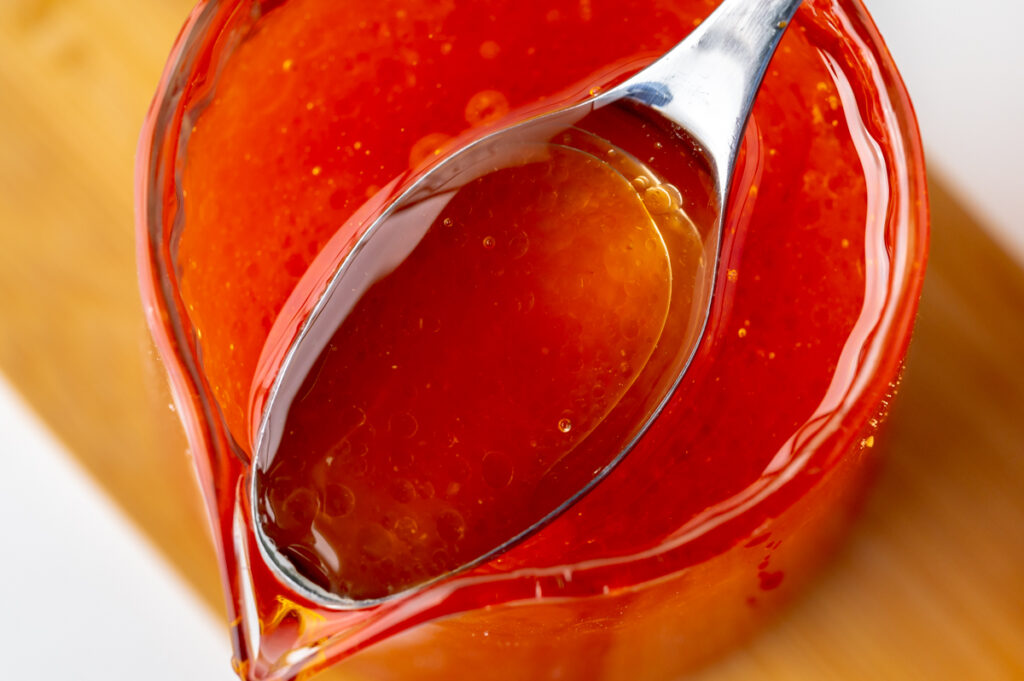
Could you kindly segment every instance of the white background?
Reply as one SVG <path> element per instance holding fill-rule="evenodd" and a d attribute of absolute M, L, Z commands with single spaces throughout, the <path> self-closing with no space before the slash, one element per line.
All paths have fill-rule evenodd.
<path fill-rule="evenodd" d="M 1020 262 L 1024 261 L 1024 130 L 1024 3 L 1014 0 L 973 0 L 967 3 L 950 0 L 864 0 L 874 17 L 900 69 L 916 107 L 930 168 L 953 184 L 962 203 L 991 228 L 992 233 Z"/>
<path fill-rule="evenodd" d="M 231 679 L 226 625 L 204 607 L 135 529 L 80 470 L 0 378 L 0 518 L 31 519 L 0 524 L 0 542 L 3 577 L 0 581 L 0 677 L 12 679 L 83 679 L 168 681 Z M 1008 0 L 866 0 L 906 80 L 917 108 L 931 168 L 953 185 L 962 200 L 991 227 L 993 234 L 1024 264 L 1024 184 L 1020 164 L 1024 159 L 1024 136 L 1017 125 L 1024 109 L 1024 58 L 1021 53 L 1024 4 Z"/>

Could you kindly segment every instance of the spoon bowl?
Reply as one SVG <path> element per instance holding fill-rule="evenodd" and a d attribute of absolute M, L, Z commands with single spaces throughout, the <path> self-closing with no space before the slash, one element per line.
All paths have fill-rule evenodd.
<path fill-rule="evenodd" d="M 707 322 L 731 178 L 743 130 L 768 63 L 801 0 L 726 0 L 704 23 L 665 56 L 616 87 L 578 105 L 527 120 L 484 136 L 445 157 L 380 212 L 341 263 L 287 351 L 264 403 L 253 449 L 250 508 L 261 554 L 278 577 L 294 591 L 323 606 L 344 609 L 366 607 L 476 565 L 549 522 L 605 476 L 644 434 L 679 384 L 693 358 Z M 657 305 L 656 345 L 636 348 L 637 364 L 617 383 L 618 393 L 589 423 L 560 418 L 558 426 L 566 435 L 575 428 L 573 443 L 544 464 L 535 482 L 538 494 L 522 502 L 533 509 L 529 519 L 492 535 L 497 538 L 461 556 L 444 558 L 380 592 L 341 589 L 325 574 L 348 561 L 317 536 L 320 557 L 311 557 L 309 547 L 295 550 L 268 528 L 275 522 L 274 510 L 259 501 L 273 493 L 272 484 L 282 447 L 295 431 L 289 420 L 295 408 L 322 378 L 326 354 L 347 320 L 352 320 L 369 291 L 404 264 L 445 216 L 455 201 L 501 170 L 551 161 L 552 151 L 607 164 L 638 192 L 662 241 L 653 247 L 667 262 L 666 295 Z M 392 530 L 363 532 L 351 540 L 375 559 L 393 545 Z M 438 517 L 438 531 L 460 539 L 475 519 L 446 509 Z M 299 516 L 311 514 L 309 495 L 291 493 L 282 503 Z M 649 165 L 659 158 L 654 150 L 687 150 L 675 159 L 676 170 Z M 649 146 L 623 142 L 616 131 L 631 127 L 643 127 L 645 140 Z M 365 426 L 366 412 L 360 409 L 346 415 L 345 433 Z M 492 477 L 506 477 L 492 452 L 488 452 Z M 387 429 L 417 432 L 416 419 Z M 706 187 L 704 198 L 680 191 L 681 187 Z M 334 500 L 338 514 L 348 513 L 354 502 Z M 325 457 L 328 465 L 350 453 L 340 450 Z M 352 495 L 346 486 L 336 486 L 339 495 Z M 690 175 L 692 181 L 676 180 L 680 173 Z"/>

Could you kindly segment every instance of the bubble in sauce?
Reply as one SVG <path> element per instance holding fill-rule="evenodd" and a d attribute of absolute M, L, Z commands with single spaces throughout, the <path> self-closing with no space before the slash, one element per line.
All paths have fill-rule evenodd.
<path fill-rule="evenodd" d="M 440 574 L 448 570 L 450 557 L 446 551 L 439 549 L 434 552 L 431 556 L 430 567 L 433 572 L 437 574 Z"/>
<path fill-rule="evenodd" d="M 507 114 L 509 110 L 509 104 L 505 95 L 499 91 L 493 90 L 484 90 L 478 92 L 471 97 L 466 106 L 464 114 L 467 122 L 472 126 L 482 125 L 493 121 Z"/>
<path fill-rule="evenodd" d="M 422 480 L 416 480 L 414 485 L 419 496 L 425 499 L 431 499 L 435 496 L 436 492 L 435 486 L 430 481 Z"/>
<path fill-rule="evenodd" d="M 428 134 L 422 137 L 413 144 L 409 153 L 409 167 L 415 168 L 425 161 L 442 153 L 445 146 L 451 139 L 450 135 L 443 133 L 438 132 Z"/>
<path fill-rule="evenodd" d="M 418 423 L 414 416 L 406 412 L 401 412 L 393 415 L 389 418 L 388 425 L 389 431 L 396 436 L 403 438 L 410 438 L 414 436 L 418 430 Z"/>
<path fill-rule="evenodd" d="M 509 244 L 509 251 L 512 258 L 517 259 L 522 257 L 529 251 L 530 241 L 528 235 L 524 232 L 520 231 L 511 238 Z"/>
<path fill-rule="evenodd" d="M 498 489 L 504 488 L 511 483 L 513 476 L 513 466 L 509 459 L 503 454 L 499 452 L 487 452 L 483 457 L 481 463 L 481 467 L 483 478 L 487 485 L 493 488 Z"/>
<path fill-rule="evenodd" d="M 403 516 L 398 519 L 395 524 L 395 535 L 401 540 L 408 542 L 415 540 L 418 529 L 418 524 L 415 519 L 409 516 Z"/>
<path fill-rule="evenodd" d="M 357 406 L 353 405 L 349 405 L 340 409 L 337 414 L 337 421 L 345 427 L 349 429 L 353 430 L 362 426 L 366 423 L 366 414 L 364 410 Z"/>
<path fill-rule="evenodd" d="M 466 530 L 465 522 L 460 514 L 453 509 L 446 509 L 439 514 L 436 520 L 436 525 L 439 536 L 446 542 L 453 543 L 460 541 L 464 538 Z"/>
<path fill-rule="evenodd" d="M 674 184 L 665 183 L 660 185 L 669 195 L 671 200 L 673 209 L 678 209 L 682 207 L 683 199 L 681 192 Z"/>
<path fill-rule="evenodd" d="M 319 497 L 311 490 L 304 487 L 293 489 L 281 502 L 279 507 L 275 508 L 275 517 L 278 525 L 287 530 L 308 529 L 319 510 Z"/>
<path fill-rule="evenodd" d="M 332 483 L 327 485 L 324 491 L 324 498 L 323 511 L 327 516 L 337 518 L 343 517 L 349 514 L 355 508 L 355 496 L 351 489 L 344 485 L 336 483 Z"/>
<path fill-rule="evenodd" d="M 488 60 L 496 58 L 500 53 L 500 47 L 498 43 L 492 40 L 487 40 L 480 45 L 479 52 L 481 57 Z"/>
<path fill-rule="evenodd" d="M 400 503 L 408 503 L 414 500 L 416 496 L 415 488 L 411 482 L 406 479 L 400 478 L 393 481 L 390 486 L 390 492 L 392 497 Z"/>
<path fill-rule="evenodd" d="M 644 189 L 643 198 L 644 204 L 652 214 L 662 214 L 672 210 L 672 195 L 661 185 Z"/>

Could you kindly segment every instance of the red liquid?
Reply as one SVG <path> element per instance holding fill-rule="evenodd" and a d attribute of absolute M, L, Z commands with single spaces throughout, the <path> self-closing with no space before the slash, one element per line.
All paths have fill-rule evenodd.
<path fill-rule="evenodd" d="M 904 95 L 874 37 L 847 3 L 808 2 L 785 37 L 759 96 L 734 190 L 710 328 L 684 384 L 641 442 L 594 490 L 545 528 L 470 572 L 374 608 L 338 614 L 311 607 L 280 586 L 261 561 L 244 521 L 232 535 L 243 463 L 230 455 L 219 414 L 244 451 L 248 445 L 246 413 L 257 364 L 276 316 L 317 252 L 368 196 L 432 152 L 439 140 L 544 102 L 574 101 L 621 76 L 623 64 L 641 65 L 679 40 L 712 6 L 701 2 L 460 4 L 366 3 L 290 0 L 257 22 L 227 60 L 215 84 L 196 77 L 210 66 L 200 60 L 181 105 L 198 116 L 182 157 L 184 201 L 176 250 L 163 241 L 145 258 L 170 287 L 146 291 L 171 318 L 155 321 L 181 399 L 192 405 L 185 418 L 218 523 L 233 613 L 250 604 L 260 622 L 241 620 L 237 653 L 249 678 L 279 678 L 370 646 L 348 663 L 382 678 L 449 678 L 454 671 L 523 678 L 560 666 L 569 678 L 666 678 L 737 636 L 812 569 L 860 490 L 873 433 L 897 375 L 923 273 L 924 207 L 920 152 Z M 165 208 L 156 234 L 168 235 L 176 209 L 174 195 L 164 184 L 151 200 Z M 660 149 L 651 167 L 679 164 L 679 149 Z M 395 636 L 413 625 L 447 615 L 455 616 Z M 177 153 L 172 129 L 164 164 Z M 285 318 L 271 344 L 287 338 Z M 283 655 L 295 646 L 309 648 L 290 660 Z M 170 336 L 177 324 L 197 336 Z M 256 375 L 255 398 L 267 377 Z"/>

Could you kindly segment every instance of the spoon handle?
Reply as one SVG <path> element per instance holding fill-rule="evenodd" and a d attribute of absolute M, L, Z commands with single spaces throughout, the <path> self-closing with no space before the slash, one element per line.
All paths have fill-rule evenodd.
<path fill-rule="evenodd" d="M 719 7 L 682 42 L 649 67 L 622 85 L 629 97 L 649 106 L 686 130 L 703 146 L 717 176 L 720 205 L 724 206 L 730 182 L 730 172 L 757 92 L 768 64 L 786 27 L 803 0 L 724 0 Z"/>

